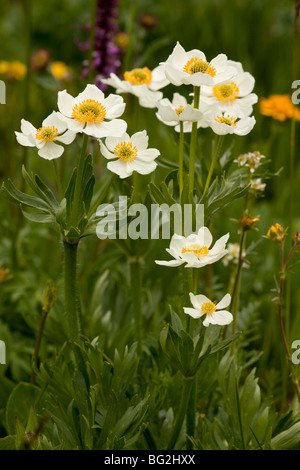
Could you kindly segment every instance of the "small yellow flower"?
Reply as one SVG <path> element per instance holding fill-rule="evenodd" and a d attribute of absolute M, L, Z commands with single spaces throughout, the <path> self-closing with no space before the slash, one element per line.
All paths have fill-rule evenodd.
<path fill-rule="evenodd" d="M 43 297 L 43 310 L 48 313 L 51 309 L 55 305 L 57 297 L 57 287 L 55 283 L 50 281 L 49 281 L 45 289 Z"/>
<path fill-rule="evenodd" d="M 121 49 L 126 49 L 130 42 L 130 40 L 129 35 L 123 32 L 120 32 L 115 35 L 114 40 L 115 45 Z"/>
<path fill-rule="evenodd" d="M 279 223 L 275 223 L 275 225 L 272 225 L 269 229 L 266 236 L 273 242 L 276 244 L 281 246 L 284 240 L 287 235 L 283 228 Z"/>
<path fill-rule="evenodd" d="M 295 239 L 297 244 L 300 244 L 300 233 L 298 230 L 295 234 Z"/>
<path fill-rule="evenodd" d="M 6 75 L 9 69 L 9 62 L 5 61 L 0 61 L 0 74 L 2 75 Z"/>
<path fill-rule="evenodd" d="M 294 117 L 298 121 L 300 121 L 300 109 L 293 105 L 290 95 L 286 94 L 287 95 L 272 95 L 268 98 L 261 98 L 259 104 L 260 112 L 262 115 L 269 116 L 276 120 L 281 121 L 285 121 Z"/>
<path fill-rule="evenodd" d="M 61 61 L 55 61 L 50 64 L 50 70 L 52 74 L 54 77 L 55 78 L 60 81 L 62 80 L 66 80 L 68 79 L 70 75 L 70 71 L 68 66 L 63 62 Z"/>
<path fill-rule="evenodd" d="M 8 61 L 1 61 L 0 64 L 0 74 L 5 76 L 6 79 L 9 80 L 13 81 L 18 80 L 22 80 L 25 76 L 27 72 L 27 66 L 22 63 L 18 61 L 6 62 Z"/>
<path fill-rule="evenodd" d="M 249 230 L 253 229 L 256 222 L 259 221 L 259 217 L 254 217 L 250 215 L 244 215 L 239 221 L 239 223 L 243 230 Z"/>

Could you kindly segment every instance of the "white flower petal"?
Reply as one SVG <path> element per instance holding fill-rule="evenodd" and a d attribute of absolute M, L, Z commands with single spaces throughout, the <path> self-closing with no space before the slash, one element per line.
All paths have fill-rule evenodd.
<path fill-rule="evenodd" d="M 117 156 L 113 153 L 109 152 L 109 151 L 106 146 L 101 142 L 103 141 L 99 141 L 101 154 L 107 159 L 115 159 L 116 157 Z"/>
<path fill-rule="evenodd" d="M 75 98 L 69 94 L 68 94 L 66 90 L 65 90 L 58 92 L 58 108 L 60 112 L 64 115 L 68 117 L 71 117 L 73 108 L 75 105 Z"/>
<path fill-rule="evenodd" d="M 40 156 L 45 159 L 50 160 L 58 158 L 61 156 L 64 150 L 63 146 L 58 145 L 53 142 L 47 142 L 38 152 L 39 156 Z"/>
<path fill-rule="evenodd" d="M 131 140 L 134 146 L 135 145 L 139 151 L 147 149 L 148 145 L 148 136 L 146 130 L 143 131 L 139 132 L 138 132 L 132 135 Z"/>
<path fill-rule="evenodd" d="M 18 143 L 23 146 L 34 147 L 35 147 L 35 143 L 29 138 L 31 137 L 19 132 L 15 132 L 16 138 Z"/>
<path fill-rule="evenodd" d="M 201 294 L 197 295 L 195 295 L 192 293 L 189 294 L 192 305 L 197 309 L 200 309 L 201 311 L 202 304 L 208 302 L 212 302 L 206 296 Z"/>
<path fill-rule="evenodd" d="M 35 136 L 37 132 L 37 129 L 29 122 L 24 119 L 22 119 L 21 122 L 21 131 L 26 135 L 30 135 L 30 134 Z"/>
<path fill-rule="evenodd" d="M 183 261 L 181 260 L 177 260 L 165 261 L 155 260 L 155 263 L 159 265 L 162 265 L 171 267 L 175 267 L 179 266 L 183 264 Z"/>
<path fill-rule="evenodd" d="M 204 313 L 201 311 L 197 309 L 189 308 L 184 307 L 184 312 L 189 315 L 196 319 L 200 318 Z"/>
<path fill-rule="evenodd" d="M 229 306 L 231 301 L 231 296 L 230 294 L 226 294 L 223 298 L 216 306 L 217 310 L 222 309 L 223 309 Z"/>
<path fill-rule="evenodd" d="M 65 133 L 57 137 L 56 140 L 65 144 L 67 144 L 67 145 L 72 143 L 76 137 L 76 132 L 75 132 L 68 130 Z"/>

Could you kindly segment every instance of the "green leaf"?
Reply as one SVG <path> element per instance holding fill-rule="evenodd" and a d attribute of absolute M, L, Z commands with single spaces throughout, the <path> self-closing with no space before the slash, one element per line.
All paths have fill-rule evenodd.
<path fill-rule="evenodd" d="M 0 450 L 16 450 L 16 437 L 14 436 L 8 436 L 4 438 L 0 438 Z"/>
<path fill-rule="evenodd" d="M 33 385 L 26 383 L 20 382 L 13 390 L 10 395 L 7 403 L 6 410 L 6 427 L 9 434 L 13 434 L 15 430 L 15 421 L 16 417 L 23 423 L 27 423 L 30 408 L 35 402 L 40 393 L 40 389 Z"/>
<path fill-rule="evenodd" d="M 22 204 L 29 207 L 35 208 L 47 213 L 52 213 L 52 209 L 50 208 L 49 204 L 44 201 L 40 198 L 33 196 L 29 195 L 18 190 L 13 184 L 11 180 L 7 180 L 7 182 L 2 184 L 1 190 L 10 201 L 16 203 Z"/>

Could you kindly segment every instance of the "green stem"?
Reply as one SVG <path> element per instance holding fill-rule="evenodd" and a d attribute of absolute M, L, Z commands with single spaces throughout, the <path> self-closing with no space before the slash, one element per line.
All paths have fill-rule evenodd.
<path fill-rule="evenodd" d="M 92 208 L 89 212 L 88 217 L 89 218 L 95 213 L 98 207 L 102 202 L 107 194 L 112 184 L 115 179 L 116 175 L 117 174 L 113 173 L 107 184 L 97 199 Z"/>
<path fill-rule="evenodd" d="M 193 450 L 193 445 L 188 436 L 194 437 L 195 432 L 196 416 L 196 397 L 197 385 L 197 381 L 196 376 L 192 382 L 192 386 L 187 408 L 186 417 L 186 426 L 187 430 L 186 449 L 189 450 Z"/>
<path fill-rule="evenodd" d="M 78 242 L 73 244 L 69 243 L 64 239 L 64 261 L 65 265 L 64 276 L 64 283 L 65 305 L 69 338 L 72 339 L 77 338 L 81 332 L 80 309 L 80 305 L 78 297 L 77 265 L 77 258 Z"/>
<path fill-rule="evenodd" d="M 169 443 L 166 450 L 173 450 L 175 446 L 182 427 L 182 426 L 187 409 L 190 395 L 193 384 L 194 378 L 185 379 L 184 380 L 183 389 L 180 402 L 178 414 L 177 416 Z"/>
<path fill-rule="evenodd" d="M 179 184 L 180 198 L 182 193 L 183 187 L 183 171 L 184 151 L 184 138 L 183 125 L 183 121 L 180 121 L 180 128 L 179 147 Z"/>
<path fill-rule="evenodd" d="M 40 320 L 38 331 L 36 339 L 34 351 L 33 356 L 33 360 L 35 364 L 37 363 L 39 352 L 42 337 L 46 319 L 48 313 L 49 312 L 44 309 L 43 308 L 42 313 Z M 33 368 L 32 367 L 31 374 L 30 384 L 35 384 L 35 373 Z"/>
<path fill-rule="evenodd" d="M 195 163 L 196 152 L 197 136 L 197 122 L 193 122 L 192 127 L 191 138 L 190 143 L 189 166 L 189 192 L 192 196 L 194 188 Z M 194 89 L 194 103 L 193 105 L 195 109 L 199 109 L 200 97 L 200 87 L 195 86 Z"/>
<path fill-rule="evenodd" d="M 213 157 L 209 171 L 204 190 L 203 194 L 203 198 L 205 196 L 209 187 L 210 183 L 213 173 L 216 163 L 220 154 L 221 149 L 224 141 L 224 136 L 219 134 L 216 138 L 214 149 Z"/>
<path fill-rule="evenodd" d="M 74 195 L 72 203 L 72 207 L 70 219 L 70 226 L 76 227 L 78 222 L 79 209 L 82 187 L 82 183 L 84 168 L 86 152 L 87 152 L 88 138 L 87 134 L 83 134 L 83 138 L 81 152 L 77 166 L 76 182 L 75 184 Z"/>
<path fill-rule="evenodd" d="M 233 316 L 232 329 L 232 334 L 235 334 L 236 330 L 237 322 L 238 304 L 239 298 L 240 280 L 242 267 L 244 259 L 243 258 L 243 253 L 245 240 L 246 232 L 243 228 L 242 230 L 240 241 L 238 265 L 233 288 L 230 307 L 229 311 L 230 310 Z"/>
<path fill-rule="evenodd" d="M 138 344 L 138 352 L 140 355 L 142 348 L 142 279 L 141 258 L 130 258 L 130 271 L 131 291 L 133 312 L 135 323 L 136 337 Z"/>
<path fill-rule="evenodd" d="M 62 187 L 61 180 L 58 167 L 56 160 L 53 160 L 53 164 L 56 177 L 57 182 L 57 186 L 60 200 L 62 199 L 63 195 L 63 191 Z"/>

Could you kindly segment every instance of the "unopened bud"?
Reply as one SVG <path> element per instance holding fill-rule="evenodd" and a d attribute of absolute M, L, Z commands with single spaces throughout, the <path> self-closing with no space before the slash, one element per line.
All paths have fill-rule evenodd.
<path fill-rule="evenodd" d="M 55 305 L 57 297 L 57 287 L 55 283 L 51 281 L 48 281 L 48 283 L 45 289 L 43 297 L 43 309 L 45 312 L 49 312 L 51 308 Z"/>
<path fill-rule="evenodd" d="M 246 230 L 250 230 L 253 229 L 256 222 L 259 221 L 259 217 L 254 217 L 250 215 L 244 215 L 239 221 L 239 223 L 242 229 L 246 231 Z"/>
<path fill-rule="evenodd" d="M 275 223 L 277 224 L 271 226 L 268 231 L 267 233 L 267 237 L 274 243 L 280 246 L 281 246 L 283 242 L 287 235 L 287 234 L 283 228 L 279 223 Z"/>

